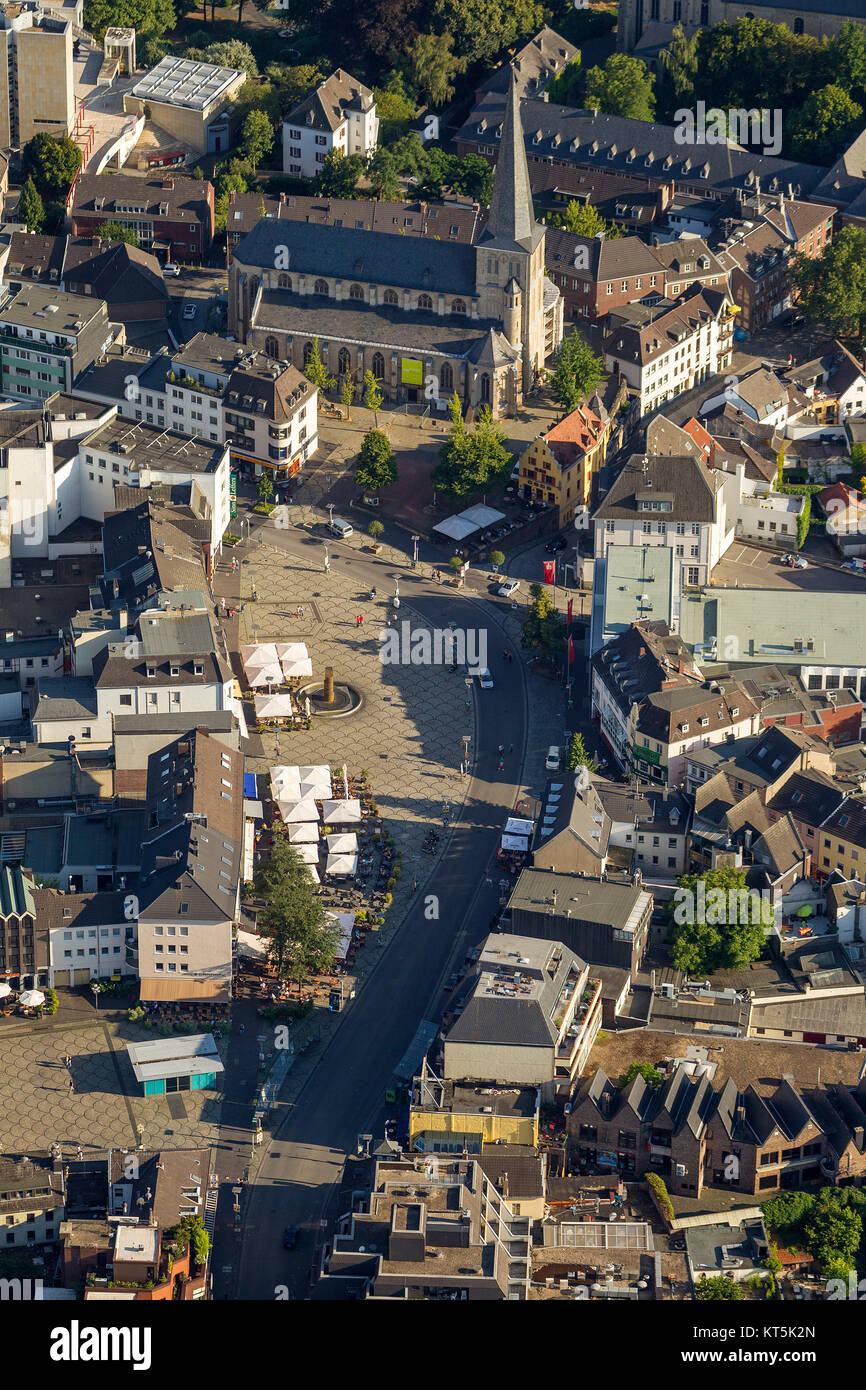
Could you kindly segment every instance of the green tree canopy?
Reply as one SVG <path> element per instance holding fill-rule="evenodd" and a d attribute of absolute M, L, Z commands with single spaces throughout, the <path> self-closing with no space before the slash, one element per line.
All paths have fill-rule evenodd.
<path fill-rule="evenodd" d="M 847 1192 L 843 1189 L 824 1188 L 819 1193 L 816 1201 L 803 1222 L 803 1236 L 806 1249 L 823 1264 L 838 1258 L 852 1264 L 859 1248 L 862 1235 L 862 1220 L 860 1214 L 846 1203 Z"/>
<path fill-rule="evenodd" d="M 671 42 L 660 54 L 661 63 L 675 100 L 680 105 L 691 105 L 694 98 L 695 82 L 698 70 L 698 38 L 700 31 L 696 30 L 692 37 L 687 37 L 681 24 L 674 25 Z"/>
<path fill-rule="evenodd" d="M 792 114 L 788 123 L 788 134 L 791 151 L 796 158 L 819 164 L 832 164 L 838 154 L 851 140 L 856 132 L 863 109 L 841 86 L 829 84 L 810 94 L 800 108 Z"/>
<path fill-rule="evenodd" d="M 382 404 L 383 394 L 380 388 L 381 382 L 376 379 L 372 371 L 368 369 L 364 375 L 362 390 L 362 398 L 364 406 L 369 410 L 373 411 L 376 424 L 378 423 L 378 411 Z"/>
<path fill-rule="evenodd" d="M 293 846 L 283 841 L 275 845 L 267 863 L 256 872 L 255 888 L 266 903 L 259 917 L 261 928 L 268 941 L 268 952 L 279 980 L 302 979 L 311 973 L 318 973 L 333 967 L 340 928 L 336 920 L 327 916 L 321 898 L 316 894 L 314 881 Z"/>
<path fill-rule="evenodd" d="M 432 475 L 433 486 L 457 499 L 484 491 L 495 477 L 503 471 L 511 457 L 506 447 L 504 434 L 500 426 L 492 420 L 489 408 L 483 407 L 479 410 L 472 428 L 468 431 L 463 420 L 459 399 L 455 391 L 448 405 L 452 423 L 448 438 L 439 451 L 440 461 Z"/>
<path fill-rule="evenodd" d="M 740 1301 L 744 1299 L 744 1294 L 740 1285 L 728 1276 L 718 1275 L 716 1276 L 700 1276 L 695 1287 L 696 1297 L 699 1301 Z"/>
<path fill-rule="evenodd" d="M 250 78 L 258 76 L 259 71 L 255 56 L 250 46 L 239 39 L 231 39 L 227 41 L 209 44 L 202 52 L 202 61 L 219 66 L 236 69 L 245 72 Z"/>
<path fill-rule="evenodd" d="M 266 68 L 266 74 L 278 96 L 279 114 L 284 115 L 301 101 L 306 94 L 321 83 L 328 75 L 323 68 L 312 62 L 293 66 L 277 63 L 269 64 Z"/>
<path fill-rule="evenodd" d="M 623 1090 L 636 1076 L 640 1076 L 654 1089 L 658 1089 L 664 1084 L 665 1078 L 651 1063 L 634 1061 L 630 1064 L 627 1070 L 619 1079 L 617 1083 L 618 1089 Z"/>
<path fill-rule="evenodd" d="M 553 396 L 566 415 L 574 410 L 597 390 L 605 375 L 603 360 L 595 355 L 578 331 L 574 330 L 564 337 L 558 351 L 554 370 L 548 374 Z"/>
<path fill-rule="evenodd" d="M 866 229 L 846 225 L 825 249 L 820 258 L 795 257 L 792 278 L 800 293 L 802 309 L 810 322 L 820 324 L 858 351 L 866 344 Z"/>
<path fill-rule="evenodd" d="M 167 31 L 175 28 L 176 18 L 173 0 L 84 0 L 84 26 L 101 43 L 108 27 L 132 27 L 136 29 L 138 44 L 143 39 L 158 39 Z"/>
<path fill-rule="evenodd" d="M 478 202 L 483 206 L 489 206 L 492 196 L 494 177 L 494 170 L 482 156 L 469 154 L 457 161 L 454 166 L 451 178 L 452 187 L 459 193 Z"/>
<path fill-rule="evenodd" d="M 454 55 L 454 36 L 445 31 L 441 34 L 426 33 L 418 35 L 408 50 L 409 69 L 412 83 L 420 98 L 434 107 L 444 107 L 454 95 L 454 79 L 465 69 L 465 60 Z"/>
<path fill-rule="evenodd" d="M 481 62 L 490 64 L 505 49 L 538 32 L 543 23 L 543 7 L 532 0 L 436 0 L 433 9 L 433 26 L 438 34 L 448 33 L 453 37 L 455 53 L 469 65 Z"/>
<path fill-rule="evenodd" d="M 139 247 L 139 238 L 135 230 L 124 226 L 120 223 L 115 221 L 107 221 L 102 223 L 97 227 L 95 235 L 108 240 L 123 242 L 133 247 Z"/>
<path fill-rule="evenodd" d="M 43 132 L 33 137 L 25 146 L 22 155 L 22 164 L 25 177 L 30 176 L 42 198 L 61 201 L 65 199 L 82 162 L 82 152 L 78 145 L 68 137 L 56 138 Z"/>
<path fill-rule="evenodd" d="M 398 476 L 395 456 L 390 441 L 385 433 L 374 428 L 365 434 L 357 459 L 355 477 L 357 485 L 366 493 L 374 493 L 396 481 Z"/>
<path fill-rule="evenodd" d="M 310 382 L 322 391 L 330 390 L 335 384 L 335 378 L 330 377 L 321 357 L 318 338 L 314 337 L 312 343 L 312 350 L 309 358 L 304 368 L 304 372 Z"/>
<path fill-rule="evenodd" d="M 406 134 L 408 126 L 417 114 L 417 104 L 406 89 L 406 82 L 401 72 L 393 71 L 388 76 L 383 86 L 374 90 L 378 116 L 380 123 L 380 140 L 390 145 L 392 141 Z"/>
<path fill-rule="evenodd" d="M 603 67 L 592 67 L 587 74 L 585 103 L 587 108 L 597 109 L 608 114 L 648 121 L 653 121 L 655 115 L 654 76 L 643 61 L 625 53 L 615 53 L 608 58 Z"/>
<path fill-rule="evenodd" d="M 436 146 L 430 146 L 423 150 L 413 189 L 414 195 L 428 200 L 435 201 L 442 198 L 445 189 L 450 186 L 457 162 L 455 158 Z"/>
<path fill-rule="evenodd" d="M 32 176 L 28 176 L 22 188 L 19 200 L 17 217 L 19 221 L 24 223 L 29 232 L 37 233 L 42 230 L 45 220 L 45 210 L 43 202 L 36 188 Z"/>
<path fill-rule="evenodd" d="M 745 871 L 740 868 L 724 867 L 679 877 L 676 890 L 666 907 L 672 938 L 672 960 L 677 969 L 693 976 L 711 972 L 716 969 L 742 969 L 759 957 L 766 943 L 767 931 L 774 921 L 772 907 L 747 888 Z"/>
<path fill-rule="evenodd" d="M 866 100 L 866 30 L 863 25 L 847 19 L 827 44 L 827 70 L 833 81 L 854 98 L 862 103 Z"/>
<path fill-rule="evenodd" d="M 215 230 L 220 233 L 226 229 L 229 204 L 231 192 L 242 193 L 248 191 L 248 180 L 245 175 L 238 173 L 233 174 L 223 173 L 216 178 L 214 186 L 215 202 Z"/>
<path fill-rule="evenodd" d="M 576 235 L 593 238 L 601 234 L 607 237 L 616 238 L 620 236 L 620 230 L 613 224 L 607 223 L 592 204 L 583 204 L 572 199 L 568 203 L 564 213 L 555 219 L 555 224 Z"/>
<path fill-rule="evenodd" d="M 352 198 L 357 196 L 357 184 L 365 168 L 365 158 L 359 154 L 345 155 L 340 149 L 332 149 L 325 156 L 316 186 L 318 195 L 335 198 Z"/>
<path fill-rule="evenodd" d="M 210 1248 L 210 1240 L 202 1218 L 198 1216 L 184 1216 L 178 1224 L 166 1232 L 166 1238 L 179 1246 L 190 1245 L 193 1262 L 200 1267 L 206 1263 Z"/>
<path fill-rule="evenodd" d="M 538 583 L 530 585 L 530 606 L 521 628 L 521 643 L 523 647 L 535 651 L 540 655 L 550 659 L 562 658 L 564 651 L 565 627 L 563 620 L 556 610 L 550 593 L 546 587 Z"/>
<path fill-rule="evenodd" d="M 576 770 L 582 767 L 587 767 L 591 770 L 595 770 L 597 766 L 596 760 L 590 756 L 580 732 L 574 732 L 570 739 L 567 758 L 567 765 L 569 770 Z"/>
<path fill-rule="evenodd" d="M 272 149 L 274 141 L 274 128 L 271 119 L 263 110 L 251 110 L 245 117 L 241 132 L 240 150 L 243 157 L 248 160 L 254 170 L 265 159 Z"/>
<path fill-rule="evenodd" d="M 388 201 L 401 199 L 402 189 L 394 157 L 386 147 L 380 145 L 369 158 L 366 169 L 366 176 L 377 199 Z"/>

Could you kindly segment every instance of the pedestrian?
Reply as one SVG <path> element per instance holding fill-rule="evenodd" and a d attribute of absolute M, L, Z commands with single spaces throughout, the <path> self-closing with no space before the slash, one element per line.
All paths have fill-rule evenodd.
<path fill-rule="evenodd" d="M 239 1028 L 239 1032 L 242 1036 L 243 1035 L 245 1031 L 245 1026 L 242 1022 Z"/>
<path fill-rule="evenodd" d="M 500 771 L 504 771 L 504 763 L 501 757 L 498 766 L 498 770 Z"/>
<path fill-rule="evenodd" d="M 510 743 L 508 747 L 508 753 L 511 754 L 513 753 L 513 743 Z"/>
<path fill-rule="evenodd" d="M 68 1085 L 70 1094 L 74 1094 L 75 1088 L 74 1081 L 72 1077 L 70 1077 Z"/>
<path fill-rule="evenodd" d="M 82 1161 L 83 1158 L 83 1153 L 82 1146 L 79 1144 L 77 1147 L 77 1158 Z"/>
<path fill-rule="evenodd" d="M 505 749 L 505 745 L 501 743 L 498 747 L 498 752 L 500 756 L 504 753 Z"/>
<path fill-rule="evenodd" d="M 241 607 L 241 613 L 245 613 L 245 602 L 242 602 Z"/>
<path fill-rule="evenodd" d="M 220 600 L 222 611 L 225 615 L 227 607 L 224 595 Z"/>

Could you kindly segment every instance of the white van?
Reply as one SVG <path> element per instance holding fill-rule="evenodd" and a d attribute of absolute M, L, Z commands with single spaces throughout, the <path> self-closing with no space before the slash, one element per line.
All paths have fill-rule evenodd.
<path fill-rule="evenodd" d="M 332 533 L 339 538 L 344 540 L 353 534 L 353 528 L 351 524 L 344 520 L 339 518 L 333 518 L 329 524 L 329 528 Z"/>
<path fill-rule="evenodd" d="M 545 763 L 546 770 L 552 772 L 558 772 L 560 769 L 560 750 L 559 746 L 553 745 L 549 747 Z"/>

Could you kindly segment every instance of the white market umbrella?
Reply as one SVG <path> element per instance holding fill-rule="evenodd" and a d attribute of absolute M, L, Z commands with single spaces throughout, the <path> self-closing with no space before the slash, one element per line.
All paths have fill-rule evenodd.
<path fill-rule="evenodd" d="M 19 1003 L 26 1007 L 37 1007 L 45 1002 L 45 994 L 38 990 L 27 990 L 19 995 Z"/>
<path fill-rule="evenodd" d="M 319 839 L 319 833 L 318 826 L 312 822 L 304 822 L 290 826 L 288 834 L 289 843 L 295 845 L 318 843 Z"/>
<path fill-rule="evenodd" d="M 355 913 L 339 913 L 329 912 L 326 916 L 339 922 L 341 933 L 341 938 L 335 949 L 336 958 L 344 961 L 351 942 L 355 919 Z"/>
<path fill-rule="evenodd" d="M 304 863 L 308 865 L 318 865 L 319 853 L 318 846 L 310 843 L 301 843 L 294 846 L 299 856 Z"/>
<path fill-rule="evenodd" d="M 343 853 L 357 853 L 358 845 L 356 833 L 338 833 L 326 835 L 328 854 Z"/>
<path fill-rule="evenodd" d="M 360 822 L 361 818 L 360 800 L 356 799 L 347 800 L 328 800 L 323 803 L 323 818 L 326 824 L 334 824 L 356 822 Z"/>
<path fill-rule="evenodd" d="M 311 865 L 307 865 L 307 870 L 317 884 L 320 884 L 321 882 L 317 868 Z"/>
<path fill-rule="evenodd" d="M 354 875 L 356 871 L 358 858 L 357 854 L 329 854 L 327 862 L 326 873 L 334 875 Z"/>
<path fill-rule="evenodd" d="M 509 817 L 504 828 L 504 834 L 522 836 L 526 837 L 531 835 L 534 823 L 531 820 L 513 817 Z"/>
<path fill-rule="evenodd" d="M 279 663 L 272 663 L 261 667 L 251 666 L 245 666 L 246 677 L 250 688 L 257 688 L 272 685 L 282 685 L 284 677 Z"/>
<path fill-rule="evenodd" d="M 291 696 L 286 693 L 260 695 L 256 696 L 254 701 L 256 717 L 261 718 L 281 718 L 290 717 L 293 712 L 293 704 Z"/>
<path fill-rule="evenodd" d="M 296 768 L 300 781 L 331 781 L 331 771 L 329 765 L 306 765 Z"/>
<path fill-rule="evenodd" d="M 302 822 L 316 822 L 320 819 L 315 800 L 311 799 L 278 801 L 278 808 L 285 824 L 294 824 Z"/>
<path fill-rule="evenodd" d="M 285 658 L 281 664 L 283 678 L 287 680 L 289 679 L 305 677 L 311 677 L 313 673 L 312 660 L 308 657 L 289 660 Z"/>
<path fill-rule="evenodd" d="M 276 643 L 275 646 L 277 657 L 280 661 L 289 660 L 302 660 L 309 657 L 307 646 L 301 642 L 294 642 L 290 643 Z"/>
<path fill-rule="evenodd" d="M 279 659 L 277 648 L 274 643 L 256 643 L 240 647 L 240 655 L 245 667 L 249 664 L 260 665 L 278 663 Z"/>
<path fill-rule="evenodd" d="M 3 982 L 0 985 L 0 998 L 7 998 L 12 992 L 11 987 L 7 983 Z"/>

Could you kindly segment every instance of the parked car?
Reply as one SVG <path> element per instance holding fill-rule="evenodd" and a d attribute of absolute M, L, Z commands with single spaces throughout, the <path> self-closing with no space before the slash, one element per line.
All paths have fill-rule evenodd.
<path fill-rule="evenodd" d="M 560 535 L 555 537 L 545 545 L 544 549 L 547 554 L 555 554 L 567 548 L 568 542 L 564 536 Z"/>
<path fill-rule="evenodd" d="M 866 560 L 855 558 L 845 561 L 840 568 L 866 576 Z"/>
<path fill-rule="evenodd" d="M 512 579 L 500 585 L 497 591 L 498 595 L 502 597 L 509 598 L 513 596 L 518 590 L 520 586 L 520 581 Z"/>
<path fill-rule="evenodd" d="M 786 564 L 790 567 L 800 569 L 804 569 L 808 568 L 808 562 L 801 555 L 789 555 L 786 560 Z"/>
<path fill-rule="evenodd" d="M 182 317 L 185 320 L 189 321 L 194 319 L 197 314 L 197 307 L 195 303 L 191 302 L 187 302 L 184 306 Z"/>
<path fill-rule="evenodd" d="M 545 763 L 545 767 L 547 771 L 556 772 L 560 770 L 561 760 L 561 751 L 559 746 L 553 745 L 549 747 Z"/>
<path fill-rule="evenodd" d="M 351 524 L 340 518 L 334 517 L 328 524 L 328 529 L 337 537 L 344 540 L 353 534 L 353 528 Z"/>
<path fill-rule="evenodd" d="M 478 678 L 480 687 L 485 690 L 494 688 L 493 676 L 488 668 L 484 668 L 478 672 Z"/>
<path fill-rule="evenodd" d="M 163 267 L 163 273 L 164 277 L 170 277 L 175 278 L 180 276 L 181 272 L 180 267 L 174 263 L 166 263 Z"/>
<path fill-rule="evenodd" d="M 283 1248 L 290 1250 L 296 1249 L 299 1233 L 299 1228 L 294 1225 L 290 1225 L 285 1228 L 283 1235 Z"/>

